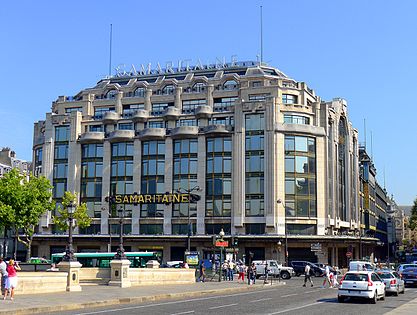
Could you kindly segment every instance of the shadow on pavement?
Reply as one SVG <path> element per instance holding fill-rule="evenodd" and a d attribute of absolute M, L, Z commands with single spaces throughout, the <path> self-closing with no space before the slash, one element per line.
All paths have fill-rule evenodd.
<path fill-rule="evenodd" d="M 322 299 L 318 299 L 317 302 L 332 303 L 336 303 L 336 304 L 338 303 L 337 298 L 326 298 Z"/>

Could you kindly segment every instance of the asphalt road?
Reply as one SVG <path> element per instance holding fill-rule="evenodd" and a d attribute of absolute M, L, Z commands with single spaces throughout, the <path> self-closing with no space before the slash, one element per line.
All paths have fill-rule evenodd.
<path fill-rule="evenodd" d="M 303 277 L 287 280 L 287 286 L 267 286 L 263 289 L 254 291 L 223 295 L 215 295 L 189 299 L 160 301 L 151 303 L 116 305 L 118 306 L 54 313 L 50 314 L 72 315 L 115 314 L 153 314 L 164 315 L 225 314 L 229 315 L 236 314 L 240 315 L 249 314 L 271 315 L 276 314 L 306 314 L 310 315 L 337 314 L 384 314 L 417 297 L 417 288 L 408 288 L 405 293 L 397 297 L 387 296 L 385 301 L 378 301 L 376 305 L 369 304 L 365 301 L 357 300 L 351 301 L 349 300 L 342 304 L 337 302 L 337 289 L 320 288 L 320 279 L 315 279 L 316 287 L 302 287 Z"/>

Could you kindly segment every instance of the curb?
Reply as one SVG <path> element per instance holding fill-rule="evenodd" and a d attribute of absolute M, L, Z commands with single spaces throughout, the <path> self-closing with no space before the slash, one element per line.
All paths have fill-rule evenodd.
<path fill-rule="evenodd" d="M 82 303 L 77 303 L 49 306 L 29 307 L 18 309 L 11 309 L 5 310 L 0 309 L 0 314 L 8 314 L 21 315 L 52 312 L 67 311 L 98 307 L 103 307 L 123 304 L 136 303 L 151 302 L 166 299 L 174 299 L 190 297 L 197 297 L 212 294 L 221 293 L 236 292 L 253 291 L 271 287 L 270 285 L 262 285 L 254 287 L 231 288 L 217 289 L 213 289 L 201 291 L 177 293 L 168 293 L 150 296 L 134 297 L 127 297 L 116 299 L 100 301 L 94 301 Z M 286 285 L 285 281 L 280 283 L 272 286 Z"/>

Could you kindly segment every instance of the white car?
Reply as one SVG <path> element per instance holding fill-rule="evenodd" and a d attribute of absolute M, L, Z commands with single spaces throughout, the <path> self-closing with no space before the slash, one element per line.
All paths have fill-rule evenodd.
<path fill-rule="evenodd" d="M 338 290 L 338 300 L 340 303 L 344 302 L 345 298 L 350 297 L 364 298 L 370 300 L 371 303 L 375 304 L 378 299 L 385 300 L 385 285 L 381 278 L 373 271 L 350 271 L 345 274 L 341 280 Z"/>

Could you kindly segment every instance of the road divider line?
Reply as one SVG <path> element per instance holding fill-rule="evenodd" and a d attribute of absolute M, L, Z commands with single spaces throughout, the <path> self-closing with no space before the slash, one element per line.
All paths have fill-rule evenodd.
<path fill-rule="evenodd" d="M 295 294 L 290 294 L 281 296 L 281 298 L 283 298 L 293 296 L 299 295 L 297 293 Z"/>
<path fill-rule="evenodd" d="M 211 307 L 209 308 L 210 310 L 222 308 L 227 307 L 239 305 L 236 303 L 232 303 L 234 304 L 220 305 L 222 306 Z"/>
<path fill-rule="evenodd" d="M 316 303 L 312 303 L 298 307 L 284 310 L 268 314 L 269 315 L 273 315 L 289 312 L 297 310 L 311 306 L 312 306 L 324 303 L 325 302 L 314 302 Z"/>
<path fill-rule="evenodd" d="M 312 290 L 304 292 L 305 293 L 312 293 L 317 291 L 315 290 Z"/>
<path fill-rule="evenodd" d="M 188 311 L 176 313 L 170 314 L 171 315 L 179 315 L 188 314 L 195 313 L 195 312 L 193 309 L 192 311 Z"/>
<path fill-rule="evenodd" d="M 262 298 L 264 299 L 259 299 L 250 301 L 250 303 L 259 302 L 273 299 L 271 298 Z"/>

